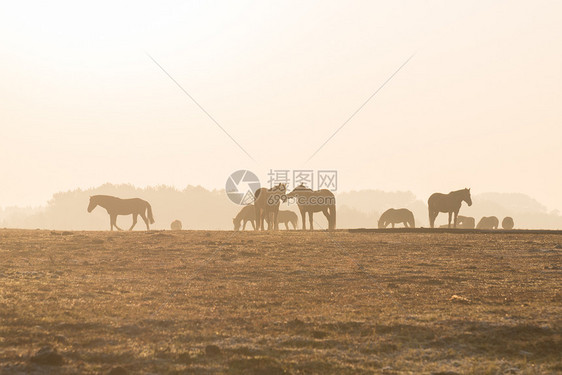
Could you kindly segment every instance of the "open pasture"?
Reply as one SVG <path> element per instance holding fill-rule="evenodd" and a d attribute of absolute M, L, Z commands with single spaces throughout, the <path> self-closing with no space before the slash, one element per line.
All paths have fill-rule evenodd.
<path fill-rule="evenodd" d="M 73 232 L 0 229 L 0 373 L 81 373 L 312 374 L 395 374 L 410 373 L 541 374 L 562 372 L 562 236 L 554 234 L 493 233 L 307 232 L 296 231 L 267 233 L 194 231 L 108 232 Z M 55 350 L 63 364 L 49 365 L 38 363 L 36 353 L 47 345 Z"/>

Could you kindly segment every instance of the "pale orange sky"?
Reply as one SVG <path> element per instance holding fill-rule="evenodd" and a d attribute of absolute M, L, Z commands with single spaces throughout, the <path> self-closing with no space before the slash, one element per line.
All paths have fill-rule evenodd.
<path fill-rule="evenodd" d="M 410 190 L 425 201 L 430 193 L 471 187 L 474 193 L 493 191 L 527 193 L 552 209 L 562 210 L 561 140 L 562 136 L 562 3 L 554 1 L 411 1 L 389 2 L 361 1 L 324 1 L 100 2 L 85 4 L 56 2 L 4 2 L 0 7 L 0 66 L 1 160 L 0 205 L 42 205 L 57 191 L 96 186 L 105 183 L 132 183 L 140 186 L 166 184 L 182 188 L 189 184 L 222 189 L 230 172 L 247 167 L 265 179 L 268 169 L 338 169 L 340 192 L 357 189 Z M 149 52 L 257 161 L 252 161 L 146 57 Z M 413 59 L 309 162 L 305 160 L 414 52 Z"/>

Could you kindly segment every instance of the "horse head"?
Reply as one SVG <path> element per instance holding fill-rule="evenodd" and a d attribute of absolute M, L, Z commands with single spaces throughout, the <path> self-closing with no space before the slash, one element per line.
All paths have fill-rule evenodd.
<path fill-rule="evenodd" d="M 312 191 L 312 190 L 308 188 L 302 183 L 301 184 L 294 188 L 292 192 L 291 192 L 286 196 L 289 198 L 297 197 L 299 194 L 299 192 L 306 191 Z"/>
<path fill-rule="evenodd" d="M 239 231 L 241 223 L 241 220 L 236 221 L 238 220 L 235 218 L 233 218 L 234 230 L 235 231 Z"/>
<path fill-rule="evenodd" d="M 280 194 L 280 198 L 282 202 L 286 202 L 287 198 L 286 190 L 286 184 L 279 183 L 279 184 L 272 188 L 271 190 L 274 191 L 278 192 Z"/>
<path fill-rule="evenodd" d="M 463 194 L 463 200 L 470 206 L 472 205 L 472 201 L 470 192 L 470 188 L 465 188 Z"/>
<path fill-rule="evenodd" d="M 91 213 L 93 209 L 97 206 L 97 202 L 96 201 L 95 196 L 90 196 L 90 199 L 89 204 L 87 210 L 90 214 Z"/>

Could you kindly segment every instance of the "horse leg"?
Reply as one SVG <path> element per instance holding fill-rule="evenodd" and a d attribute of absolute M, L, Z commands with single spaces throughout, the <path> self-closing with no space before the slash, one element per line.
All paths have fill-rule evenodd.
<path fill-rule="evenodd" d="M 429 211 L 429 215 L 430 227 L 433 228 L 434 228 L 434 226 L 435 220 L 438 214 L 438 211 L 437 213 L 435 212 Z"/>
<path fill-rule="evenodd" d="M 451 224 L 452 214 L 453 214 L 452 212 L 448 212 L 448 228 L 450 228 Z"/>
<path fill-rule="evenodd" d="M 455 211 L 454 214 L 454 228 L 458 227 L 457 226 L 458 216 L 458 211 Z"/>
<path fill-rule="evenodd" d="M 395 226 L 395 224 L 393 221 L 392 223 L 392 227 L 394 230 Z"/>
<path fill-rule="evenodd" d="M 309 221 L 310 227 L 310 231 L 313 231 L 313 212 L 311 211 L 307 214 L 309 214 Z"/>
<path fill-rule="evenodd" d="M 272 228 L 272 230 L 278 230 L 278 222 L 277 213 L 273 210 L 270 215 L 271 226 L 267 228 Z"/>
<path fill-rule="evenodd" d="M 141 218 L 143 219 L 146 225 L 147 229 L 148 232 L 150 230 L 149 226 L 149 222 L 144 212 L 143 212 L 141 213 L 140 214 Z"/>
<path fill-rule="evenodd" d="M 133 216 L 133 222 L 130 228 L 129 227 L 129 231 L 132 231 L 133 227 L 135 226 L 137 222 L 137 218 L 138 214 L 134 213 L 136 214 L 131 215 Z"/>
<path fill-rule="evenodd" d="M 302 230 L 306 230 L 306 211 L 305 211 L 301 209 L 300 212 L 301 212 L 302 222 Z"/>
<path fill-rule="evenodd" d="M 251 223 L 254 230 L 256 229 L 256 225 L 255 220 L 251 220 Z"/>
<path fill-rule="evenodd" d="M 113 229 L 113 226 L 119 230 L 122 231 L 122 229 L 121 228 L 117 226 L 116 222 L 117 214 L 112 214 L 111 217 L 111 224 Z"/>
<path fill-rule="evenodd" d="M 243 226 L 242 230 L 244 231 L 245 229 L 245 225 L 246 227 L 247 221 L 245 220 L 243 220 Z"/>

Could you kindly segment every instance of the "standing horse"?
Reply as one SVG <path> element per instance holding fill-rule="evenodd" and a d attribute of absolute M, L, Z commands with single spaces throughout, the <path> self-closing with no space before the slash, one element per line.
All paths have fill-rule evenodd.
<path fill-rule="evenodd" d="M 234 230 L 236 231 L 240 230 L 241 223 L 242 225 L 242 230 L 245 230 L 246 225 L 248 221 L 251 222 L 252 226 L 255 230 L 256 226 L 255 221 L 255 209 L 254 205 L 248 205 L 243 207 L 233 220 Z"/>
<path fill-rule="evenodd" d="M 313 230 L 313 213 L 318 212 L 323 212 L 328 221 L 328 230 L 334 230 L 336 225 L 336 202 L 334 194 L 329 190 L 325 189 L 314 191 L 301 184 L 295 188 L 292 192 L 287 195 L 287 198 L 295 198 L 301 214 L 303 230 L 306 230 L 306 212 L 309 216 L 310 230 Z"/>
<path fill-rule="evenodd" d="M 254 195 L 255 199 L 254 203 L 256 224 L 256 230 L 264 230 L 264 221 L 267 217 L 268 223 L 268 230 L 273 229 L 278 231 L 278 218 L 279 206 L 281 201 L 285 202 L 287 198 L 286 193 L 286 185 L 281 183 L 269 189 L 265 188 L 261 188 L 256 191 Z"/>
<path fill-rule="evenodd" d="M 137 222 L 137 217 L 139 214 L 146 224 L 148 231 L 149 229 L 149 220 L 151 225 L 155 222 L 153 216 L 150 204 L 146 201 L 138 198 L 126 199 L 121 199 L 113 196 L 103 195 L 95 195 L 90 197 L 89 205 L 87 210 L 90 212 L 98 205 L 106 209 L 110 217 L 110 227 L 112 232 L 114 226 L 119 230 L 123 230 L 117 226 L 116 219 L 118 215 L 126 215 L 133 214 L 133 222 L 129 230 L 133 229 Z M 148 215 L 144 215 L 146 211 Z"/>
<path fill-rule="evenodd" d="M 447 194 L 435 193 L 430 196 L 428 200 L 429 219 L 431 228 L 434 228 L 434 223 L 436 218 L 440 212 L 448 213 L 448 227 L 450 228 L 452 215 L 454 214 L 454 227 L 456 228 L 458 212 L 459 212 L 462 202 L 465 201 L 470 207 L 472 204 L 470 189 L 466 188 L 461 190 L 451 192 Z"/>
<path fill-rule="evenodd" d="M 382 214 L 378 222 L 378 228 L 386 228 L 390 224 L 392 224 L 392 228 L 394 228 L 396 223 L 403 223 L 404 227 L 409 228 L 415 228 L 415 222 L 413 213 L 409 210 L 404 208 L 400 209 L 396 209 L 390 208 Z"/>

